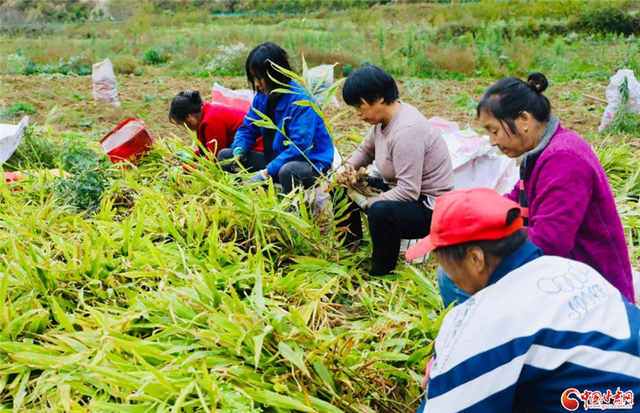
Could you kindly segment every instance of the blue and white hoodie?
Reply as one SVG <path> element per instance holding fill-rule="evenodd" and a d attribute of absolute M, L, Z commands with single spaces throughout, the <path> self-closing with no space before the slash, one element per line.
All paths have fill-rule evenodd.
<path fill-rule="evenodd" d="M 433 413 L 465 412 L 506 413 L 515 411 L 536 412 L 567 412 L 560 399 L 567 389 L 614 394 L 619 390 L 638 397 L 638 402 L 627 411 L 640 411 L 640 309 L 630 304 L 603 276 L 587 265 L 564 258 L 546 256 L 533 259 L 514 269 L 449 312 L 445 318 L 435 344 L 436 359 L 431 370 L 424 412 Z M 572 397 L 580 403 L 577 411 L 584 411 L 584 404 L 579 394 Z M 534 244 L 527 243 L 526 249 Z"/>

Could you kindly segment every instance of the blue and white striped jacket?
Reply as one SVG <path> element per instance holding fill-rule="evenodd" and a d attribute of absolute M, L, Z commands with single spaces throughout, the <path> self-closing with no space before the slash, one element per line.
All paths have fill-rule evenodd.
<path fill-rule="evenodd" d="M 436 358 L 431 370 L 424 412 L 435 413 L 463 412 L 504 413 L 515 411 L 540 412 L 567 412 L 561 402 L 562 393 L 569 388 L 601 392 L 632 391 L 638 399 L 637 406 L 627 411 L 640 411 L 640 310 L 621 296 L 620 292 L 591 267 L 568 259 L 547 256 L 535 259 L 516 269 L 450 311 L 445 318 L 435 344 Z"/>

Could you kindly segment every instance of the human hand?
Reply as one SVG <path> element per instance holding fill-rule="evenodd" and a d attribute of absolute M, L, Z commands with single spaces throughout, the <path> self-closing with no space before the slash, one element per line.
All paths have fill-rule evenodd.
<path fill-rule="evenodd" d="M 352 164 L 347 162 L 348 163 L 344 163 L 344 167 L 345 171 L 348 175 L 353 174 L 355 174 L 356 171 L 353 165 Z"/>
<path fill-rule="evenodd" d="M 355 183 L 356 177 L 356 171 L 353 165 L 349 163 L 344 163 L 342 167 L 337 170 L 341 172 L 336 172 L 335 177 L 336 175 L 336 182 L 340 185 L 345 186 L 349 182 Z"/>
<path fill-rule="evenodd" d="M 257 183 L 266 182 L 269 178 L 268 174 L 266 169 L 259 171 L 250 177 L 248 180 L 249 183 Z"/>
<path fill-rule="evenodd" d="M 246 161 L 246 155 L 245 150 L 239 147 L 236 147 L 233 151 L 234 160 L 239 163 L 242 163 Z"/>
<path fill-rule="evenodd" d="M 422 384 L 422 388 L 426 389 L 427 386 L 429 381 L 430 371 L 435 360 L 435 357 L 432 357 L 429 361 L 426 366 L 425 372 L 425 376 L 423 379 Z"/>
<path fill-rule="evenodd" d="M 246 154 L 242 148 L 235 148 L 233 151 L 233 158 L 225 160 L 226 161 L 221 162 L 221 169 L 226 172 L 232 173 L 236 173 L 241 171 L 243 163 L 246 161 Z"/>
<path fill-rule="evenodd" d="M 347 196 L 361 208 L 363 209 L 367 209 L 367 201 L 368 201 L 367 197 L 362 194 L 356 190 L 350 187 L 347 191 Z"/>
<path fill-rule="evenodd" d="M 184 151 L 180 151 L 174 153 L 176 156 L 180 158 L 180 160 L 188 162 L 193 160 L 195 158 L 188 153 Z"/>

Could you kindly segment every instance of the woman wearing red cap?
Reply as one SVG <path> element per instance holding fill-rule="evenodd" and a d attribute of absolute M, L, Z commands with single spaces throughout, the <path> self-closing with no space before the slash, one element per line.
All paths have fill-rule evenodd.
<path fill-rule="evenodd" d="M 499 147 L 502 152 L 512 158 L 522 157 L 520 167 L 520 182 L 506 198 L 519 202 L 522 208 L 527 232 L 530 238 L 545 254 L 569 258 L 585 263 L 604 275 L 629 301 L 634 302 L 634 293 L 630 260 L 623 228 L 606 174 L 595 153 L 588 143 L 574 132 L 563 128 L 557 116 L 551 116 L 550 101 L 542 94 L 548 85 L 546 77 L 540 73 L 531 73 L 527 82 L 516 78 L 507 78 L 500 80 L 485 92 L 478 107 L 479 120 L 489 133 L 491 144 Z M 467 296 L 456 288 L 440 270 L 439 283 L 445 305 L 454 299 L 461 303 Z"/>
<path fill-rule="evenodd" d="M 528 239 L 519 205 L 486 188 L 477 188 L 453 192 L 439 197 L 435 205 L 430 235 L 409 249 L 406 254 L 408 259 L 415 259 L 431 251 L 457 287 L 471 297 L 453 309 L 445 316 L 435 344 L 435 361 L 431 361 L 425 381 L 427 398 L 418 412 L 562 412 L 577 404 L 565 400 L 567 389 L 575 388 L 582 392 L 618 395 L 625 408 L 633 409 L 633 396 L 640 393 L 640 310 L 631 304 L 605 277 L 589 266 L 570 259 L 542 255 L 542 251 Z"/>
<path fill-rule="evenodd" d="M 197 134 L 197 139 L 205 149 L 217 158 L 219 152 L 223 149 L 231 147 L 238 129 L 242 125 L 247 112 L 239 109 L 219 104 L 203 103 L 200 93 L 196 90 L 184 91 L 177 94 L 172 101 L 168 115 L 171 122 L 181 126 L 186 126 Z M 251 150 L 262 151 L 262 139 L 260 139 Z"/>

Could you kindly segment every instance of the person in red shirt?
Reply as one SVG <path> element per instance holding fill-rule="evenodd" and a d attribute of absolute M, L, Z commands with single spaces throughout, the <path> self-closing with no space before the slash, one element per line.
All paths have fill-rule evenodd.
<path fill-rule="evenodd" d="M 242 125 L 247 112 L 243 110 L 216 103 L 203 103 L 200 93 L 196 90 L 184 91 L 177 94 L 172 101 L 168 115 L 170 122 L 182 126 L 186 126 L 197 134 L 197 138 L 204 148 L 217 158 L 219 152 L 223 149 L 231 147 L 237 130 Z M 261 137 L 251 149 L 263 152 Z"/>

